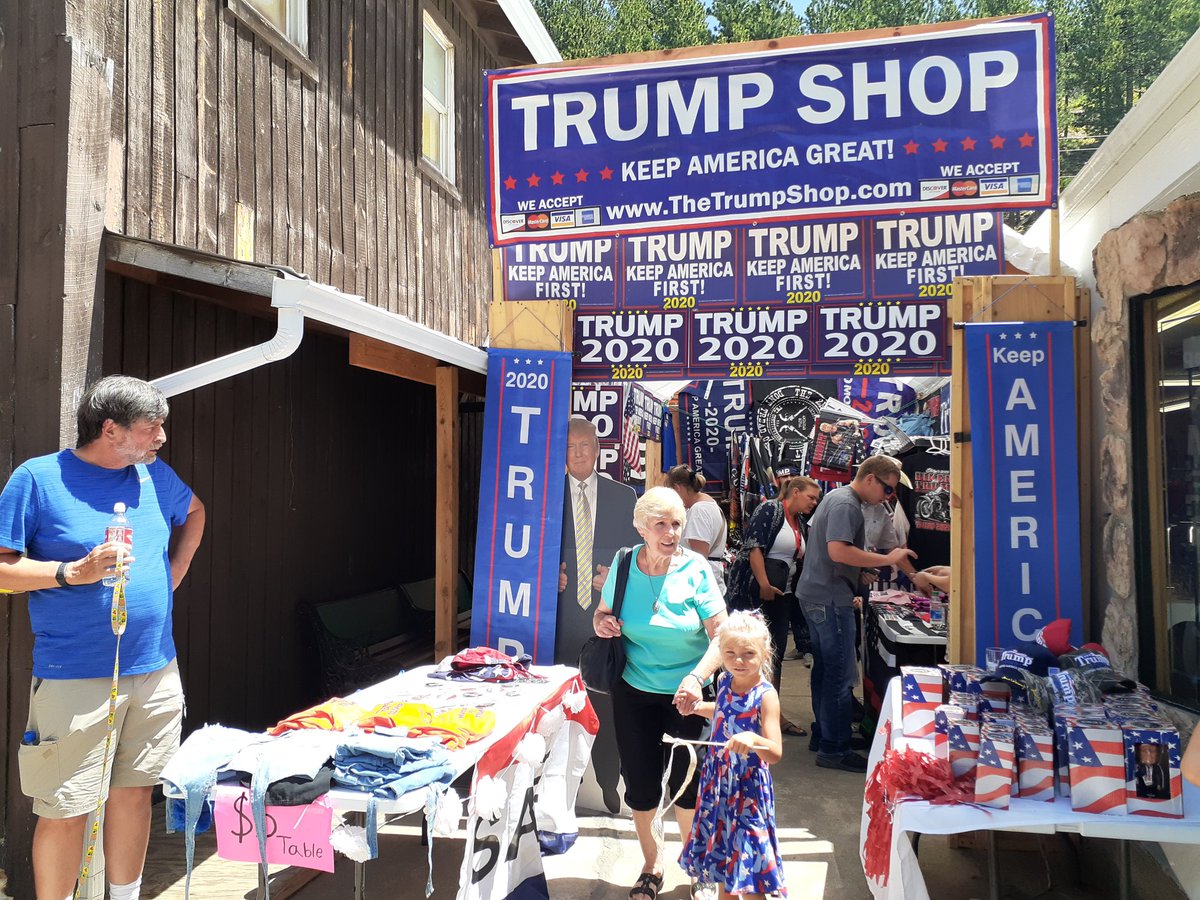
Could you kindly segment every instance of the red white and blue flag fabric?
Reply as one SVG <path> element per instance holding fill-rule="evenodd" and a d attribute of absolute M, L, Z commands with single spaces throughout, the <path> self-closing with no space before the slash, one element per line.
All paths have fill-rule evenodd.
<path fill-rule="evenodd" d="M 1028 799 L 1053 802 L 1055 796 L 1054 785 L 1053 735 L 1048 732 L 1032 732 L 1020 727 L 1017 733 L 1017 742 L 1016 746 L 1019 790 L 1018 796 Z"/>
<path fill-rule="evenodd" d="M 931 667 L 907 667 L 901 667 L 902 687 L 902 722 L 904 735 L 911 737 L 931 737 L 935 731 L 934 715 L 937 707 L 942 704 L 943 680 L 941 669 Z"/>
<path fill-rule="evenodd" d="M 1113 724 L 1072 724 L 1067 727 L 1067 743 L 1072 809 L 1081 812 L 1120 815 L 1126 814 L 1125 752 L 1121 730 Z"/>
<path fill-rule="evenodd" d="M 576 796 L 598 728 L 598 721 L 580 677 L 576 676 L 563 684 L 527 717 L 485 752 L 475 767 L 457 900 L 548 900 L 549 892 L 542 861 L 542 856 L 566 851 L 574 842 L 578 831 L 574 811 Z"/>
<path fill-rule="evenodd" d="M 622 459 L 630 474 L 636 477 L 643 477 L 643 469 L 641 457 L 641 444 L 638 429 L 635 423 L 635 410 L 632 390 L 626 390 L 627 398 L 624 413 L 622 437 Z"/>
<path fill-rule="evenodd" d="M 1014 770 L 1014 745 L 1012 741 L 986 734 L 981 735 L 979 742 L 979 753 L 976 771 L 975 801 L 979 804 L 991 807 L 1008 809 L 1010 800 Z"/>

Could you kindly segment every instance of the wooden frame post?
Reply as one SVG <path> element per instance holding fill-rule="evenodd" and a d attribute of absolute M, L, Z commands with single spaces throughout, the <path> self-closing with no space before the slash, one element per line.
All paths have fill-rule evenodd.
<path fill-rule="evenodd" d="M 434 646 L 435 662 L 456 652 L 457 634 L 459 553 L 458 526 L 459 492 L 459 452 L 458 369 L 453 366 L 438 366 L 435 373 L 436 409 L 435 613 L 435 633 Z"/>

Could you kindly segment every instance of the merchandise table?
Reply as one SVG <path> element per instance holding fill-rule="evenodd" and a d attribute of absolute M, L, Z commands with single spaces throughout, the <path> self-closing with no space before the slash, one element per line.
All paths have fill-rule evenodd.
<path fill-rule="evenodd" d="M 864 618 L 864 673 L 871 689 L 868 693 L 871 707 L 879 713 L 883 698 L 881 693 L 890 680 L 899 674 L 899 667 L 905 665 L 935 665 L 945 660 L 945 651 L 948 642 L 946 624 L 930 625 L 913 612 L 900 605 L 889 603 L 867 602 Z"/>
<path fill-rule="evenodd" d="M 1184 780 L 1184 817 L 1178 820 L 1137 815 L 1104 815 L 1074 812 L 1069 798 L 1056 797 L 1053 803 L 1013 797 L 1008 811 L 961 804 L 936 805 L 920 800 L 904 801 L 895 807 L 890 855 L 890 876 L 886 885 L 866 879 L 876 900 L 930 900 L 919 865 L 916 850 L 906 834 L 952 834 L 982 830 L 989 831 L 989 887 L 991 900 L 999 900 L 999 878 L 995 845 L 995 831 L 1009 831 L 1045 834 L 1074 833 L 1086 837 L 1118 840 L 1121 871 L 1120 898 L 1129 897 L 1129 841 L 1136 840 L 1200 845 L 1200 789 Z M 895 679 L 889 683 L 878 728 L 869 756 L 868 780 L 887 748 L 884 735 L 891 734 L 891 746 L 898 750 L 908 747 L 933 755 L 933 739 L 905 737 L 900 731 L 901 705 L 899 682 Z M 869 821 L 864 801 L 860 834 L 860 860 L 865 846 Z"/>
<path fill-rule="evenodd" d="M 438 667 L 430 665 L 409 670 L 350 694 L 343 698 L 367 709 L 384 702 L 403 699 L 421 703 L 430 692 L 451 694 L 454 705 L 483 707 L 495 713 L 495 725 L 490 734 L 449 754 L 456 779 L 477 766 L 488 768 L 490 773 L 508 761 L 515 747 L 533 726 L 539 709 L 548 709 L 560 703 L 567 694 L 585 690 L 577 669 L 562 665 L 529 667 L 532 674 L 544 676 L 547 680 L 500 684 L 432 679 L 428 676 Z M 424 810 L 428 787 L 422 787 L 393 799 L 377 798 L 376 810 L 381 819 L 401 817 Z M 366 792 L 344 787 L 334 787 L 326 794 L 335 812 L 361 814 L 360 824 L 364 822 L 369 799 Z M 355 900 L 365 898 L 365 863 L 355 861 L 354 866 Z M 266 893 L 266 867 L 260 864 L 258 898 L 262 900 Z M 167 797 L 177 799 L 181 796 L 164 785 Z"/>

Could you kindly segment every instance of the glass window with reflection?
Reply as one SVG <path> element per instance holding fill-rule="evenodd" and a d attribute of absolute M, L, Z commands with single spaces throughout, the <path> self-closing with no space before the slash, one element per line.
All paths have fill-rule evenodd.
<path fill-rule="evenodd" d="M 423 99 L 422 110 L 422 158 L 451 183 L 455 181 L 454 112 L 453 105 L 454 63 L 454 45 L 427 10 L 423 15 L 422 76 Z"/>
<path fill-rule="evenodd" d="M 1200 284 L 1141 299 L 1134 316 L 1134 352 L 1143 358 L 1134 360 L 1134 477 L 1131 486 L 1138 538 L 1133 549 L 1137 582 L 1141 679 L 1178 704 L 1200 710 L 1200 457 Z M 1149 491 L 1139 499 L 1144 483 L 1137 472 L 1149 470 Z M 1139 457 L 1145 461 L 1146 469 L 1139 468 Z"/>

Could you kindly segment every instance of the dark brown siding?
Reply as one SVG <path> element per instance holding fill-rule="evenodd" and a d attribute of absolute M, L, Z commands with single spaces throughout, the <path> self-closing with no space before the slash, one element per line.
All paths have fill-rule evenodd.
<path fill-rule="evenodd" d="M 302 612 L 302 603 L 351 595 L 433 576 L 434 464 L 434 391 L 429 387 L 350 366 L 345 340 L 310 332 L 292 357 L 173 399 L 164 458 L 207 504 L 206 536 L 175 602 L 175 636 L 188 697 L 188 728 L 210 721 L 258 729 L 321 698 L 315 652 Z M 152 378 L 271 337 L 274 323 L 111 274 L 106 282 L 106 371 Z M 477 479 L 480 416 L 468 413 L 463 426 L 463 472 Z M 472 562 L 477 490 L 462 485 L 463 562 Z"/>
<path fill-rule="evenodd" d="M 455 42 L 458 174 L 454 190 L 419 166 L 421 4 L 410 0 L 313 0 L 310 4 L 310 57 L 319 75 L 314 83 L 216 0 L 109 0 L 112 26 L 100 37 L 117 66 L 112 123 L 114 140 L 124 148 L 123 165 L 109 168 L 120 182 L 110 185 L 109 227 L 122 233 L 233 255 L 236 203 L 254 210 L 254 261 L 285 265 L 472 344 L 484 343 L 491 262 L 485 231 L 481 69 L 499 65 L 453 0 L 435 0 L 430 5 L 448 25 Z"/>

